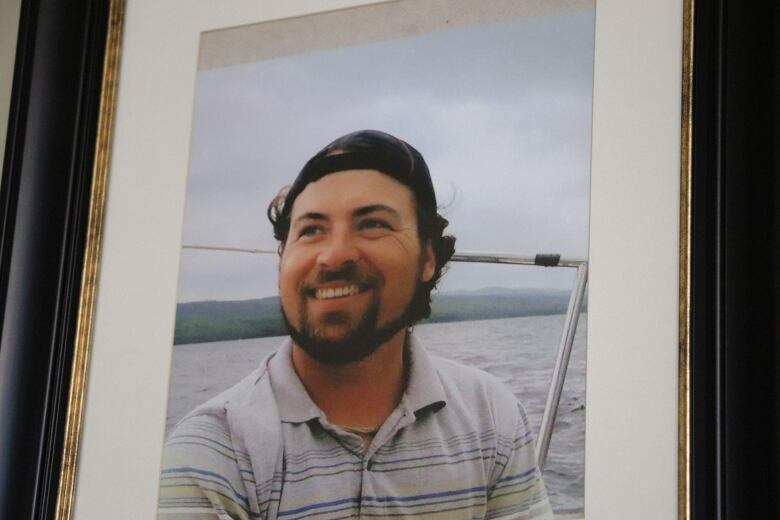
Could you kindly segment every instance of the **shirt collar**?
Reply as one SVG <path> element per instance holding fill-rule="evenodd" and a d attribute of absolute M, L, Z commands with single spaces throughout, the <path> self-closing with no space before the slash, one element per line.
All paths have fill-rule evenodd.
<path fill-rule="evenodd" d="M 417 414 L 430 406 L 435 412 L 446 405 L 446 397 L 437 371 L 430 356 L 412 333 L 410 337 L 409 347 L 411 356 L 411 364 L 408 384 L 405 393 L 407 400 L 413 411 Z"/>
<path fill-rule="evenodd" d="M 299 378 L 292 363 L 292 340 L 287 338 L 276 353 L 270 360 L 268 364 L 268 370 L 272 388 L 282 422 L 302 423 L 315 418 L 324 418 L 324 414 L 312 400 Z"/>
<path fill-rule="evenodd" d="M 269 376 L 282 422 L 303 423 L 315 418 L 324 419 L 325 415 L 312 400 L 299 378 L 292 364 L 292 342 L 288 337 L 268 363 Z M 411 358 L 409 380 L 402 401 L 418 416 L 424 410 L 429 408 L 436 412 L 446 404 L 445 394 L 438 374 L 429 355 L 412 334 L 409 345 Z"/>

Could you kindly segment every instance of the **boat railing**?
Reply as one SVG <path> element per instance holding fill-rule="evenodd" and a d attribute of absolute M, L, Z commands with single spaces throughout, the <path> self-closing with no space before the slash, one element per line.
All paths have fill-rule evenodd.
<path fill-rule="evenodd" d="M 540 472 L 544 469 L 548 453 L 554 425 L 557 415 L 567 372 L 580 312 L 586 290 L 588 275 L 588 264 L 586 260 L 564 257 L 558 254 L 539 254 L 528 256 L 504 253 L 469 251 L 456 251 L 451 260 L 455 262 L 484 263 L 539 266 L 550 268 L 571 268 L 576 269 L 575 283 L 568 302 L 563 328 L 540 427 L 536 443 L 536 457 Z M 200 245 L 183 245 L 182 249 L 232 252 L 267 255 L 278 255 L 277 249 L 258 249 L 235 247 Z"/>
<path fill-rule="evenodd" d="M 468 252 L 461 251 L 452 256 L 452 261 L 507 264 L 552 267 L 576 268 L 575 284 L 570 296 L 564 321 L 563 329 L 540 427 L 536 443 L 536 458 L 540 471 L 544 470 L 554 425 L 558 411 L 562 392 L 572 350 L 580 312 L 587 284 L 588 270 L 587 260 L 567 258 L 557 254 L 539 254 L 532 256 L 524 256 L 505 253 Z"/>

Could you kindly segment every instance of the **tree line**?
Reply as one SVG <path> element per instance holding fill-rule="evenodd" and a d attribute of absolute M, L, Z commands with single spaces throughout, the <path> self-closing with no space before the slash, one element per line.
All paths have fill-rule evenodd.
<path fill-rule="evenodd" d="M 234 301 L 208 301 L 181 303 L 177 304 L 174 344 L 210 342 L 286 335 L 277 297 Z M 569 297 L 569 292 L 556 290 L 487 288 L 476 291 L 434 294 L 431 317 L 421 323 L 448 322 L 559 314 L 566 313 Z"/>

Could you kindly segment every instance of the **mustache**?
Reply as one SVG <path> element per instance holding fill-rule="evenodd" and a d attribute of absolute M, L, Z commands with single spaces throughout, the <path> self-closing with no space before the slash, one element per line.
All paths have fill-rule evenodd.
<path fill-rule="evenodd" d="M 335 282 L 341 282 L 358 285 L 363 289 L 380 285 L 381 277 L 375 273 L 367 272 L 359 268 L 355 263 L 349 262 L 343 265 L 339 268 L 334 270 L 321 270 L 312 277 L 311 281 L 305 284 L 303 288 L 304 292 L 312 292 L 317 285 Z"/>
<path fill-rule="evenodd" d="M 337 281 L 355 282 L 362 278 L 363 278 L 358 271 L 356 264 L 351 262 L 346 263 L 340 268 L 336 270 L 321 271 L 316 274 L 316 283 L 327 283 Z"/>

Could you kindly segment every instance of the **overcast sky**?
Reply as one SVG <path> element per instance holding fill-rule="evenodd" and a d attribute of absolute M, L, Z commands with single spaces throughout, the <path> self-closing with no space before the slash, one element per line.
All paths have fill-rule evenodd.
<path fill-rule="evenodd" d="M 282 186 L 291 183 L 306 160 L 334 138 L 358 129 L 375 128 L 397 135 L 419 149 L 429 165 L 439 200 L 460 250 L 499 251 L 519 254 L 554 253 L 583 258 L 587 257 L 590 144 L 593 58 L 593 10 L 581 10 L 440 32 L 202 71 L 198 73 L 183 244 L 276 249 L 265 213 L 268 202 Z M 276 295 L 277 257 L 232 253 L 183 250 L 181 259 L 179 301 L 246 299 Z M 458 263 L 444 278 L 443 290 L 472 289 L 490 286 L 570 288 L 574 277 L 570 270 Z"/>

